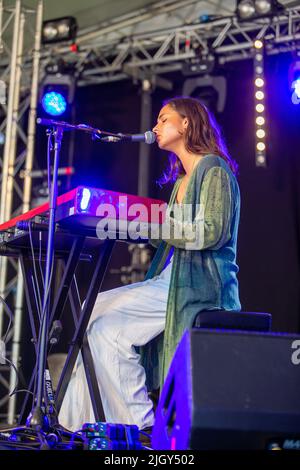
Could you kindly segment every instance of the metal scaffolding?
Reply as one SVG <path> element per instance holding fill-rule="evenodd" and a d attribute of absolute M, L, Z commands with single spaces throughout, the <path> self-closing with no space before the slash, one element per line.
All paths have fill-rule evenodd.
<path fill-rule="evenodd" d="M 18 176 L 20 171 L 26 169 L 26 175 L 32 169 L 34 150 L 37 95 L 39 76 L 39 67 L 43 2 L 39 0 L 36 12 L 22 7 L 21 0 L 16 0 L 14 8 L 5 8 L 2 1 L 0 5 L 2 22 L 1 39 L 2 48 L 8 59 L 7 64 L 0 77 L 3 82 L 9 84 L 7 104 L 1 103 L 2 120 L 0 131 L 5 133 L 5 142 L 3 154 L 1 161 L 2 171 L 0 209 L 0 223 L 30 209 L 31 179 L 28 175 L 24 180 L 19 180 Z M 23 299 L 23 280 L 19 264 L 10 258 L 0 256 L 0 295 L 5 301 L 11 294 L 14 299 L 14 306 L 13 325 L 7 337 L 7 359 L 18 368 L 20 359 L 20 336 L 22 321 Z M 0 410 L 9 403 L 8 412 L 4 414 L 8 423 L 14 423 L 16 398 L 14 394 L 9 400 L 9 393 L 13 390 L 16 379 L 14 370 L 5 366 L 1 366 L 1 384 L 8 392 L 0 401 Z M 2 303 L 0 313 L 0 332 L 1 338 L 6 324 Z M 22 122 L 24 115 L 29 110 L 28 127 L 26 131 Z M 29 34 L 34 41 L 27 41 L 29 47 L 25 47 L 25 39 Z M 24 77 L 23 68 L 26 63 L 32 66 L 26 68 L 26 73 Z M 11 48 L 7 41 L 11 40 Z M 34 21 L 35 26 L 31 27 Z M 22 185 L 19 181 L 23 181 Z"/>
<path fill-rule="evenodd" d="M 82 86 L 125 79 L 136 74 L 148 74 L 153 76 L 182 68 L 182 64 L 196 58 L 206 57 L 209 53 L 214 55 L 221 64 L 229 61 L 253 58 L 253 43 L 255 39 L 263 39 L 266 46 L 266 54 L 275 54 L 296 49 L 299 45 L 300 37 L 300 5 L 285 9 L 280 15 L 270 18 L 262 18 L 246 22 L 239 22 L 235 15 L 189 24 L 184 24 L 178 27 L 161 29 L 141 34 L 133 34 L 128 26 L 134 24 L 139 20 L 136 15 L 126 20 L 115 21 L 112 25 L 101 25 L 94 31 L 79 35 L 76 42 L 78 46 L 78 53 L 70 52 L 70 48 L 65 46 L 48 47 L 43 50 L 42 59 L 42 64 L 51 57 L 57 56 L 61 57 L 75 65 L 79 73 L 78 85 Z M 172 10 L 182 7 L 182 2 L 173 2 Z M 162 7 L 157 6 L 157 14 L 162 14 Z M 150 17 L 144 13 L 141 19 Z M 152 17 L 155 12 L 151 11 Z"/>
<path fill-rule="evenodd" d="M 142 83 L 152 80 L 164 82 L 164 86 L 168 88 L 168 81 L 158 75 L 181 69 L 183 65 L 197 58 L 204 58 L 211 53 L 221 64 L 229 61 L 253 58 L 253 44 L 255 39 L 264 39 L 266 54 L 275 54 L 296 49 L 300 41 L 300 6 L 289 7 L 276 17 L 256 19 L 249 22 L 240 22 L 230 10 L 227 17 L 213 15 L 205 21 L 199 20 L 196 10 L 182 17 L 182 24 L 175 27 L 152 29 L 144 33 L 135 32 L 134 27 L 144 21 L 152 21 L 156 16 L 177 13 L 188 6 L 192 7 L 200 2 L 193 0 L 164 0 L 111 21 L 80 32 L 76 41 L 79 50 L 71 50 L 69 45 L 58 46 L 54 45 L 41 47 L 41 29 L 43 17 L 43 1 L 39 0 L 36 11 L 23 8 L 21 0 L 16 0 L 14 8 L 5 8 L 0 0 L 0 83 L 9 84 L 8 103 L 0 103 L 1 122 L 0 132 L 6 134 L 3 156 L 0 160 L 2 171 L 0 209 L 0 223 L 30 209 L 31 193 L 31 171 L 33 167 L 36 110 L 40 77 L 47 63 L 60 57 L 74 66 L 79 86 L 98 84 L 136 77 Z M 19 346 L 22 321 L 23 297 L 23 281 L 18 263 L 13 259 L 0 256 L 0 295 L 6 300 L 11 294 L 14 298 L 14 328 L 8 336 L 7 357 L 18 367 L 20 360 Z M 8 411 L 0 415 L 8 423 L 14 423 L 16 407 L 15 395 L 9 399 L 9 392 L 14 388 L 15 374 L 9 367 L 0 364 L 0 385 L 8 391 L 5 397 L 0 399 L 0 412 L 8 404 Z M 3 309 L 0 303 L 0 337 L 7 324 Z M 24 130 L 22 119 L 29 110 L 28 128 Z M 211 1 L 217 15 L 220 1 Z M 24 171 L 25 179 L 18 179 L 19 171 Z M 24 41 L 28 34 L 33 37 L 35 41 Z M 11 43 L 9 48 L 6 36 Z"/>

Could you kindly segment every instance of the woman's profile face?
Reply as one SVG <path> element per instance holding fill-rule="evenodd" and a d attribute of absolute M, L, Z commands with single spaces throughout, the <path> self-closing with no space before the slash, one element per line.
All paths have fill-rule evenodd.
<path fill-rule="evenodd" d="M 156 126 L 153 128 L 153 132 L 156 134 L 156 138 L 159 148 L 170 151 L 176 152 L 176 148 L 184 142 L 184 133 L 188 123 L 187 118 L 182 118 L 178 112 L 169 105 L 167 104 L 161 109 L 158 117 Z"/>

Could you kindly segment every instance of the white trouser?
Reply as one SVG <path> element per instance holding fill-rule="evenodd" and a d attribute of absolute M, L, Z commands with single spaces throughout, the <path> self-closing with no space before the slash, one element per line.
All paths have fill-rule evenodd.
<path fill-rule="evenodd" d="M 133 346 L 141 346 L 147 343 L 164 330 L 171 266 L 171 262 L 159 276 L 149 280 L 125 286 L 101 293 L 97 297 L 87 331 L 88 339 L 93 359 L 104 411 L 107 422 L 129 424 L 135 424 L 141 429 L 154 425 L 154 418 L 152 403 L 148 396 L 145 384 L 145 371 L 139 362 L 140 356 Z M 72 431 L 81 429 L 82 425 L 87 422 L 93 423 L 95 420 L 86 380 L 81 354 L 79 354 L 59 415 L 59 423 Z"/>

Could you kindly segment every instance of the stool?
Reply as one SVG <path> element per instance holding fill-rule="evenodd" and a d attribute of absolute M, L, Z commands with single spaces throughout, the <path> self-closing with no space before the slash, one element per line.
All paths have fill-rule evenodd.
<path fill-rule="evenodd" d="M 252 312 L 242 312 L 223 310 L 206 310 L 198 313 L 193 324 L 195 328 L 208 328 L 219 329 L 242 330 L 249 331 L 266 332 L 271 330 L 272 315 L 268 313 Z"/>

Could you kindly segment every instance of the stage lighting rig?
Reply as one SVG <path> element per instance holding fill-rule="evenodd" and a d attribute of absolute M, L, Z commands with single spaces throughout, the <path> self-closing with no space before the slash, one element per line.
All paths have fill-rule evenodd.
<path fill-rule="evenodd" d="M 235 12 L 239 20 L 243 21 L 265 17 L 273 16 L 283 11 L 284 7 L 276 0 L 237 0 Z"/>
<path fill-rule="evenodd" d="M 75 78 L 69 75 L 53 76 L 49 75 L 44 78 L 41 90 L 40 101 L 44 110 L 48 115 L 55 116 L 59 116 L 66 113 L 68 109 L 72 104 L 74 99 L 75 89 Z"/>
<path fill-rule="evenodd" d="M 39 100 L 45 113 L 52 116 L 58 116 L 65 115 L 72 104 L 74 99 L 76 84 L 76 75 L 72 64 L 67 64 L 61 59 L 57 59 L 56 61 L 52 61 L 46 66 L 45 71 L 46 75 L 42 82 L 40 90 L 40 96 Z"/>
<path fill-rule="evenodd" d="M 215 68 L 216 62 L 215 56 L 211 54 L 203 55 L 193 58 L 184 63 L 182 67 L 182 73 L 184 76 L 205 75 L 209 75 L 213 72 Z"/>
<path fill-rule="evenodd" d="M 206 75 L 186 79 L 184 82 L 182 92 L 183 96 L 189 96 L 194 97 L 200 100 L 209 110 L 215 114 L 223 112 L 225 107 L 227 90 L 227 82 L 225 76 L 212 76 Z"/>
<path fill-rule="evenodd" d="M 266 107 L 265 98 L 265 87 L 264 64 L 264 44 L 262 40 L 258 39 L 254 41 L 254 53 L 253 57 L 254 73 L 254 92 L 255 114 L 255 139 L 256 151 L 255 149 L 256 166 L 265 167 L 267 166 L 266 153 L 266 115 L 265 111 Z"/>
<path fill-rule="evenodd" d="M 77 32 L 77 22 L 75 18 L 71 16 L 67 16 L 69 17 L 64 17 L 51 20 L 44 21 L 42 27 L 42 43 L 45 44 L 74 40 L 76 36 Z"/>

